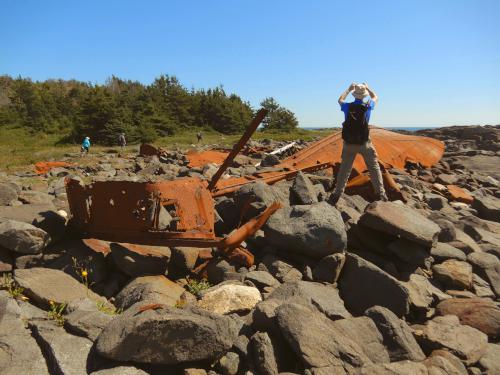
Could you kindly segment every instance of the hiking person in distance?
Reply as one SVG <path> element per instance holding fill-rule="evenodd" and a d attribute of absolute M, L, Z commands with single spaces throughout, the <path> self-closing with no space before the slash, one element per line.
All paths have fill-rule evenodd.
<path fill-rule="evenodd" d="M 119 134 L 118 139 L 118 144 L 120 145 L 122 152 L 125 146 L 126 146 L 126 142 L 125 133 L 124 134 L 123 132 Z"/>
<path fill-rule="evenodd" d="M 89 153 L 90 143 L 90 138 L 87 136 L 86 136 L 83 141 L 81 147 L 81 155 L 83 156 L 84 153 L 88 154 Z"/>
<path fill-rule="evenodd" d="M 203 136 L 201 132 L 202 131 L 198 131 L 196 134 L 197 139 L 197 143 L 198 143 L 202 142 L 203 138 Z"/>
<path fill-rule="evenodd" d="M 352 83 L 347 90 L 342 93 L 338 100 L 341 110 L 344 114 L 345 120 L 342 125 L 343 151 L 342 149 L 341 164 L 337 176 L 335 188 L 333 193 L 329 200 L 332 205 L 336 204 L 343 193 L 352 169 L 353 163 L 355 158 L 358 153 L 362 155 L 367 166 L 370 175 L 371 181 L 378 199 L 384 201 L 388 200 L 383 183 L 382 174 L 378 162 L 378 157 L 375 149 L 369 137 L 369 130 L 368 126 L 371 113 L 378 101 L 378 97 L 373 90 L 370 89 L 366 83 L 360 84 Z M 351 91 L 355 99 L 354 101 L 349 103 L 345 101 Z M 364 101 L 365 97 L 369 97 L 368 101 Z"/>

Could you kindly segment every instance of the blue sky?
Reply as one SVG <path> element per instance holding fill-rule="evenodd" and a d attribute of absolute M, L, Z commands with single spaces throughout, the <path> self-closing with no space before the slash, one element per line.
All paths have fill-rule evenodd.
<path fill-rule="evenodd" d="M 222 84 L 227 91 L 237 93 L 256 107 L 264 97 L 273 96 L 283 105 L 295 112 L 302 126 L 337 126 L 343 121 L 337 102 L 339 94 L 352 82 L 368 82 L 380 97 L 379 107 L 372 113 L 372 123 L 384 126 L 416 126 L 500 123 L 500 0 L 341 1 L 245 0 L 179 1 L 55 1 L 1 0 L 0 25 L 0 74 L 19 75 L 39 80 L 50 78 L 77 79 L 101 84 L 109 75 L 149 83 L 161 73 L 176 75 L 187 87 L 206 88 Z"/>

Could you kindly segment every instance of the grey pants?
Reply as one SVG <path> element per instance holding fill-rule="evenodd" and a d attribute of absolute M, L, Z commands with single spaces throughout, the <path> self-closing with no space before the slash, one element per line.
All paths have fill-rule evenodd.
<path fill-rule="evenodd" d="M 377 196 L 382 197 L 386 196 L 385 190 L 383 184 L 382 174 L 378 162 L 378 157 L 375 148 L 370 140 L 363 145 L 343 143 L 343 145 L 341 166 L 337 175 L 336 186 L 333 195 L 339 198 L 344 191 L 344 190 L 351 172 L 354 160 L 357 154 L 360 153 L 363 157 L 368 169 L 373 187 Z"/>

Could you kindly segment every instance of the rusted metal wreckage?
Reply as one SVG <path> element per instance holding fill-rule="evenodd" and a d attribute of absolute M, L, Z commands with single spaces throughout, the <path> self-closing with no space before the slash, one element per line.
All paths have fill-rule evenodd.
<path fill-rule="evenodd" d="M 292 179 L 299 171 L 310 172 L 327 169 L 333 173 L 341 158 L 342 143 L 341 134 L 337 132 L 316 142 L 271 168 L 264 168 L 254 174 L 241 177 L 221 178 L 267 114 L 266 110 L 260 109 L 239 141 L 233 148 L 209 182 L 195 177 L 180 178 L 172 181 L 146 182 L 122 181 L 97 181 L 84 186 L 77 179 L 66 179 L 66 186 L 71 215 L 71 222 L 84 236 L 103 240 L 148 245 L 175 246 L 189 246 L 203 248 L 214 248 L 245 265 L 253 264 L 253 255 L 240 246 L 243 241 L 254 234 L 281 205 L 276 203 L 267 208 L 263 213 L 244 224 L 224 238 L 216 237 L 214 229 L 214 197 L 231 194 L 243 186 L 256 181 L 272 184 L 285 179 Z M 439 161 L 444 151 L 444 143 L 430 138 L 404 135 L 373 127 L 371 137 L 379 155 L 379 160 L 384 172 L 384 181 L 390 192 L 397 195 L 398 189 L 391 176 L 385 170 L 389 168 L 404 168 L 408 162 L 430 167 Z M 354 177 L 350 181 L 346 191 L 356 191 L 370 185 L 362 158 L 358 155 L 354 164 Z M 140 154 L 157 155 L 163 151 L 149 145 L 142 145 Z M 98 246 L 94 241 L 87 241 L 92 246 Z"/>

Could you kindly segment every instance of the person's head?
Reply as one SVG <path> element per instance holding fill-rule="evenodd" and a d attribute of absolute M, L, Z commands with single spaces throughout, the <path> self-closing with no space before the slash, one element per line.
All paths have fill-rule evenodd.
<path fill-rule="evenodd" d="M 369 95 L 368 91 L 365 85 L 363 84 L 355 84 L 354 86 L 354 90 L 352 94 L 356 99 L 360 99 L 361 100 L 365 98 L 365 97 Z"/>
<path fill-rule="evenodd" d="M 85 138 L 86 140 L 90 140 L 90 137 L 86 136 Z"/>

